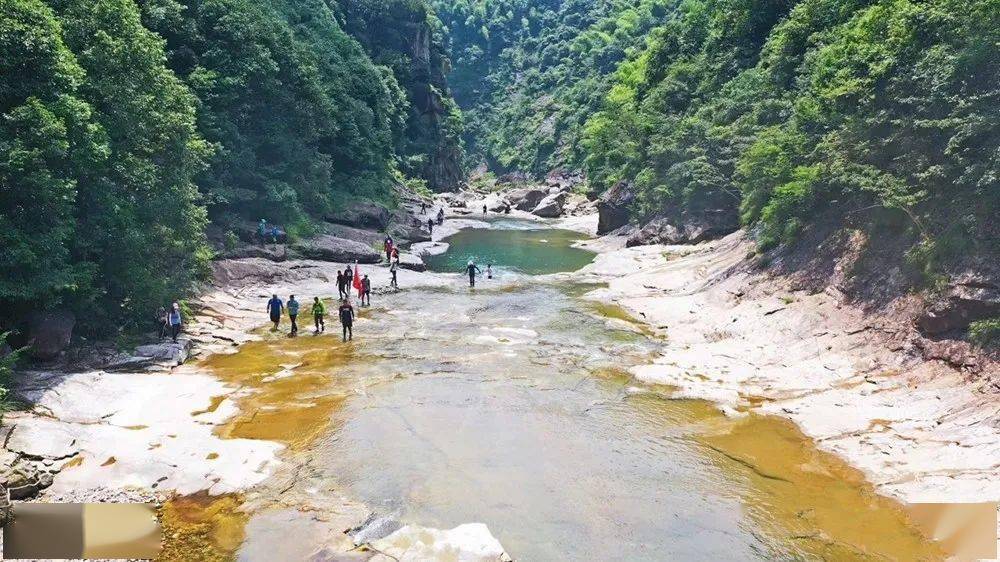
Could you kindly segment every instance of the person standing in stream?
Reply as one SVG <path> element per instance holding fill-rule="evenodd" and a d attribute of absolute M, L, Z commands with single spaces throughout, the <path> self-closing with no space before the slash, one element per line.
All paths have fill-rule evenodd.
<path fill-rule="evenodd" d="M 343 300 L 341 305 L 339 308 L 339 318 L 342 325 L 343 337 L 343 341 L 353 340 L 353 334 L 352 329 L 354 317 L 354 311 L 349 298 Z"/>
<path fill-rule="evenodd" d="M 369 278 L 367 274 L 365 274 L 362 279 L 361 298 L 361 307 L 366 306 L 366 299 L 367 301 L 367 306 L 371 306 L 370 298 L 371 290 L 371 283 Z"/>
<path fill-rule="evenodd" d="M 347 284 L 344 272 L 338 270 L 337 275 L 337 280 L 338 294 L 340 299 L 343 299 L 347 297 L 347 292 L 346 290 Z"/>
<path fill-rule="evenodd" d="M 361 276 L 359 269 L 358 261 L 356 261 L 352 279 L 353 279 L 353 287 L 357 292 L 359 298 L 363 298 L 363 288 Z"/>
<path fill-rule="evenodd" d="M 467 270 L 469 278 L 470 287 L 475 288 L 475 281 L 476 273 L 483 273 L 474 262 L 475 261 L 470 260 L 467 266 Z"/>
<path fill-rule="evenodd" d="M 314 319 L 315 333 L 318 334 L 325 331 L 325 321 L 326 307 L 322 300 L 318 297 L 314 297 L 314 302 L 312 306 L 312 311 Z"/>
<path fill-rule="evenodd" d="M 300 306 L 294 295 L 290 295 L 286 308 L 291 322 L 291 329 L 290 336 L 296 336 L 298 332 L 297 319 Z"/>
<path fill-rule="evenodd" d="M 271 299 L 268 301 L 267 308 L 271 321 L 274 325 L 272 331 L 278 331 L 282 313 L 284 309 L 284 303 L 279 299 L 277 295 L 273 294 Z"/>
<path fill-rule="evenodd" d="M 350 289 L 353 283 L 353 272 L 352 268 L 348 265 L 345 269 L 344 273 L 345 289 L 345 297 L 349 296 Z"/>

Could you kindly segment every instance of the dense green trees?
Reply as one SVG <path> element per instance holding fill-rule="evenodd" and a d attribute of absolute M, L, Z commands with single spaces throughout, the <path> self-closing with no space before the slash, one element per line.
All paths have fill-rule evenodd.
<path fill-rule="evenodd" d="M 363 4 L 300 0 L 0 0 L 0 211 L 3 217 L 0 287 L 0 328 L 18 327 L 30 312 L 59 306 L 76 312 L 87 332 L 107 332 L 144 324 L 157 307 L 184 295 L 206 268 L 210 255 L 204 234 L 209 218 L 223 225 L 262 217 L 294 227 L 325 216 L 345 197 L 363 197 L 389 201 L 399 172 L 433 180 L 434 187 L 449 188 L 460 178 L 459 118 L 453 113 L 440 50 L 430 39 L 434 20 L 422 1 L 394 2 L 391 12 L 358 11 Z M 363 22 L 375 29 L 393 29 L 397 18 L 416 35 L 389 42 L 364 34 Z"/>
<path fill-rule="evenodd" d="M 782 2 L 688 1 L 665 26 L 657 30 L 646 48 L 620 67 L 603 111 L 587 122 L 586 163 L 592 181 L 601 190 L 621 180 L 634 181 L 639 191 L 641 210 L 646 216 L 679 210 L 690 213 L 706 207 L 738 207 L 743 224 L 758 226 L 763 247 L 794 240 L 803 227 L 820 219 L 855 222 L 870 228 L 891 225 L 910 232 L 917 244 L 909 255 L 923 269 L 945 255 L 974 251 L 977 244 L 995 244 L 986 232 L 990 217 L 997 217 L 1000 194 L 997 126 L 1000 122 L 1000 58 L 997 53 L 1000 5 L 994 0 L 972 2 L 888 0 L 880 1 L 804 0 L 793 5 Z"/>

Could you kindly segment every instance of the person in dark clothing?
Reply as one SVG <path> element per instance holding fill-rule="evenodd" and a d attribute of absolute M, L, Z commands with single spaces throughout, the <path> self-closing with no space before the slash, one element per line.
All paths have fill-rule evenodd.
<path fill-rule="evenodd" d="M 267 308 L 271 321 L 274 325 L 272 331 L 278 331 L 282 313 L 284 309 L 284 303 L 280 300 L 276 294 L 273 294 L 271 299 L 268 301 Z"/>
<path fill-rule="evenodd" d="M 488 209 L 486 204 L 484 204 L 483 207 L 483 212 L 484 218 L 488 213 Z"/>
<path fill-rule="evenodd" d="M 428 229 L 430 234 L 433 235 L 434 223 L 432 219 L 428 219 L 427 224 Z"/>
<path fill-rule="evenodd" d="M 291 330 L 290 335 L 294 336 L 298 334 L 297 318 L 299 311 L 299 302 L 296 300 L 294 295 L 290 295 L 290 297 L 286 307 L 291 323 Z"/>
<path fill-rule="evenodd" d="M 437 219 L 437 223 L 438 225 L 442 225 L 445 217 L 444 209 L 442 208 L 438 210 Z"/>
<path fill-rule="evenodd" d="M 354 339 L 352 329 L 354 318 L 354 310 L 348 299 L 344 299 L 339 309 L 339 316 L 343 332 L 343 342 Z"/>
<path fill-rule="evenodd" d="M 474 262 L 470 260 L 467 266 L 467 270 L 469 277 L 470 287 L 475 287 L 475 277 L 477 272 L 482 274 L 482 271 L 476 266 Z"/>
<path fill-rule="evenodd" d="M 367 301 L 367 306 L 371 305 L 370 299 L 371 289 L 371 285 L 370 280 L 367 274 L 365 274 L 362 279 L 361 302 L 361 306 L 366 306 L 366 299 Z"/>
<path fill-rule="evenodd" d="M 486 271 L 488 280 L 489 279 L 493 279 L 493 277 L 492 264 L 488 264 Z"/>
<path fill-rule="evenodd" d="M 169 325 L 169 321 L 166 308 L 160 306 L 156 313 L 156 320 L 159 326 L 159 336 L 162 340 L 168 332 Z"/>
<path fill-rule="evenodd" d="M 347 283 L 343 272 L 338 270 L 337 279 L 337 283 L 339 298 L 343 299 L 347 297 Z"/>
<path fill-rule="evenodd" d="M 168 314 L 168 322 L 170 326 L 170 331 L 173 343 L 177 343 L 179 334 L 182 326 L 182 314 L 178 303 L 174 302 L 170 311 Z"/>
<path fill-rule="evenodd" d="M 506 203 L 504 206 L 504 214 L 510 214 L 511 210 L 511 207 L 509 203 Z"/>
<path fill-rule="evenodd" d="M 349 293 L 350 289 L 353 284 L 353 270 L 349 265 L 344 272 L 345 290 L 345 294 Z"/>
<path fill-rule="evenodd" d="M 312 312 L 314 317 L 315 333 L 318 334 L 325 331 L 325 321 L 326 307 L 322 300 L 318 297 L 314 297 L 314 303 L 312 306 Z"/>

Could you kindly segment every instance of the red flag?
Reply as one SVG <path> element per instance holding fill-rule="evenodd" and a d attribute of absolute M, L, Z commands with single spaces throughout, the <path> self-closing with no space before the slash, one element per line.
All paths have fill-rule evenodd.
<path fill-rule="evenodd" d="M 358 264 L 356 262 L 353 278 L 353 287 L 357 290 L 359 298 L 362 296 L 362 285 L 361 276 L 359 270 Z"/>

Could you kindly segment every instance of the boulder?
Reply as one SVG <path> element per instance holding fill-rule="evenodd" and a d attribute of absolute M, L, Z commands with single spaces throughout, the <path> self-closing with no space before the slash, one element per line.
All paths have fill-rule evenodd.
<path fill-rule="evenodd" d="M 70 311 L 61 310 L 43 312 L 33 316 L 29 322 L 28 331 L 29 335 L 28 344 L 30 348 L 30 354 L 33 358 L 43 360 L 51 360 L 57 358 L 69 345 L 75 323 L 75 316 Z"/>
<path fill-rule="evenodd" d="M 403 269 L 420 272 L 426 271 L 426 266 L 422 259 L 417 255 L 410 253 L 401 253 L 399 257 L 399 266 Z"/>
<path fill-rule="evenodd" d="M 355 241 L 370 246 L 380 245 L 384 239 L 384 235 L 376 231 L 361 229 L 345 225 L 330 223 L 326 223 L 323 227 L 323 233 L 331 235 L 336 237 Z"/>
<path fill-rule="evenodd" d="M 385 230 L 389 225 L 391 216 L 390 211 L 383 206 L 370 201 L 356 201 L 349 204 L 342 209 L 326 217 L 326 221 L 354 227 L 380 230 Z"/>
<path fill-rule="evenodd" d="M 246 245 L 224 253 L 220 258 L 225 259 L 260 258 L 276 262 L 282 262 L 287 260 L 287 247 L 283 244 L 268 244 L 266 245 Z"/>
<path fill-rule="evenodd" d="M 624 180 L 619 182 L 600 197 L 597 203 L 599 217 L 597 234 L 606 234 L 629 223 L 631 215 L 629 207 L 634 202 L 635 196 L 632 184 Z"/>
<path fill-rule="evenodd" d="M 136 348 L 134 354 L 137 357 L 149 358 L 152 362 L 165 363 L 176 366 L 184 363 L 189 357 L 192 346 L 191 341 L 183 338 L 176 343 L 171 342 L 143 345 Z"/>
<path fill-rule="evenodd" d="M 352 263 L 356 261 L 366 264 L 373 264 L 381 262 L 381 255 L 371 246 L 355 241 L 328 235 L 322 235 L 295 244 L 291 247 L 295 253 L 302 257 L 316 260 L 343 263 Z"/>
<path fill-rule="evenodd" d="M 397 244 L 426 242 L 432 239 L 430 234 L 422 228 L 417 226 L 406 224 L 397 224 L 390 227 L 389 232 Z"/>
<path fill-rule="evenodd" d="M 535 188 L 526 188 L 512 191 L 507 194 L 507 198 L 510 202 L 512 206 L 518 210 L 525 211 L 530 211 L 537 207 L 540 202 L 547 196 L 547 191 Z"/>
<path fill-rule="evenodd" d="M 951 284 L 942 297 L 931 304 L 917 319 L 917 326 L 925 335 L 936 335 L 967 329 L 970 323 L 988 318 L 1000 316 L 1000 286 L 979 278 L 969 277 Z"/>
<path fill-rule="evenodd" d="M 546 218 L 555 218 L 560 216 L 563 211 L 563 206 L 568 196 L 567 192 L 562 192 L 554 194 L 548 195 L 533 209 L 532 213 L 538 216 Z"/>
<path fill-rule="evenodd" d="M 212 262 L 213 282 L 219 287 L 239 287 L 256 284 L 269 285 L 282 280 L 286 278 L 289 272 L 289 267 L 260 258 L 249 258 L 236 260 L 221 260 Z"/>
<path fill-rule="evenodd" d="M 723 210 L 706 210 L 696 215 L 683 214 L 679 218 L 669 217 L 661 217 L 654 219 L 629 236 L 626 243 L 627 247 L 655 244 L 694 244 L 723 236 L 735 231 L 738 227 L 735 211 Z"/>

